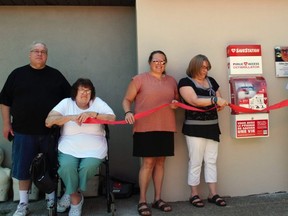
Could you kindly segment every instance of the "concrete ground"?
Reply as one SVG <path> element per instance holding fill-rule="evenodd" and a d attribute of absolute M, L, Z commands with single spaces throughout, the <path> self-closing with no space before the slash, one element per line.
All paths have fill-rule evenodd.
<path fill-rule="evenodd" d="M 205 208 L 197 208 L 191 205 L 188 201 L 184 202 L 177 202 L 169 203 L 173 206 L 173 211 L 169 213 L 164 213 L 156 209 L 152 209 L 152 215 L 155 216 L 218 216 L 288 216 L 288 193 L 284 192 L 279 192 L 277 193 L 253 195 L 249 196 L 225 198 L 227 202 L 227 207 L 219 207 L 204 200 L 205 204 Z M 96 216 L 113 215 L 112 213 L 107 213 L 106 200 L 104 196 L 100 196 L 95 198 L 85 198 L 82 215 L 85 216 Z M 115 206 L 116 210 L 114 215 L 120 216 L 137 216 L 138 214 L 137 209 L 138 195 L 133 195 L 132 197 L 123 199 L 115 199 Z M 30 207 L 31 215 L 40 216 L 48 215 L 48 211 L 45 207 L 46 203 L 43 199 L 38 201 L 34 201 L 30 203 Z M 8 201 L 0 203 L 0 216 L 12 216 L 17 206 L 18 202 Z M 67 216 L 69 213 L 57 213 L 61 216 Z"/>

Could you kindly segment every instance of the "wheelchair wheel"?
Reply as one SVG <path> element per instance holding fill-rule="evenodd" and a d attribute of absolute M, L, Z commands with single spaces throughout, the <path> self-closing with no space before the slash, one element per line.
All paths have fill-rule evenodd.
<path fill-rule="evenodd" d="M 107 210 L 109 214 L 110 212 L 112 216 L 116 215 L 115 214 L 116 209 L 115 206 L 115 198 L 113 193 L 111 192 L 110 191 L 107 202 L 107 207 L 108 209 Z"/>
<path fill-rule="evenodd" d="M 115 216 L 115 211 L 116 211 L 115 207 L 115 203 L 111 203 L 110 208 L 111 212 L 111 216 Z"/>
<path fill-rule="evenodd" d="M 57 216 L 57 212 L 54 206 L 53 208 L 49 208 L 48 211 L 48 216 Z"/>

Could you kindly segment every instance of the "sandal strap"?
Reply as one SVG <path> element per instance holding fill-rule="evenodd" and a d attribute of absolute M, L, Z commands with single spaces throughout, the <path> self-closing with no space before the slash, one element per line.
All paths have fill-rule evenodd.
<path fill-rule="evenodd" d="M 212 199 L 215 203 L 217 199 L 221 198 L 222 200 L 222 198 L 217 194 L 213 196 Z"/>
<path fill-rule="evenodd" d="M 220 206 L 226 206 L 226 202 L 222 197 L 217 194 L 215 195 L 210 199 L 214 202 L 214 203 Z"/>
<path fill-rule="evenodd" d="M 166 203 L 162 201 L 164 200 L 160 199 L 156 201 L 155 201 L 153 205 L 159 207 L 160 207 L 161 202 L 162 203 Z"/>
<path fill-rule="evenodd" d="M 192 202 L 198 199 L 201 200 L 199 196 L 200 195 L 195 195 L 189 199 L 190 201 L 191 202 Z"/>
<path fill-rule="evenodd" d="M 138 213 L 141 215 L 145 215 L 150 216 L 151 214 L 151 210 L 147 207 L 148 208 L 138 209 Z M 142 214 L 143 212 L 147 212 L 149 214 Z"/>
<path fill-rule="evenodd" d="M 145 202 L 140 203 L 138 205 L 138 209 L 142 207 L 143 206 L 147 206 L 148 207 L 147 203 Z"/>
<path fill-rule="evenodd" d="M 216 204 L 217 201 L 217 203 L 221 202 L 225 202 L 225 201 L 222 197 L 217 194 L 213 196 L 212 199 Z"/>
<path fill-rule="evenodd" d="M 151 211 L 146 202 L 141 202 L 143 203 L 139 203 L 138 206 L 138 211 L 139 215 L 148 216 L 152 215 L 151 214 Z M 142 214 L 145 212 L 146 212 L 146 214 Z M 144 208 L 141 208 L 142 207 Z"/>
<path fill-rule="evenodd" d="M 198 201 L 194 201 L 190 200 L 190 203 L 193 204 L 200 204 L 201 203 L 202 205 L 203 201 L 199 199 Z"/>
<path fill-rule="evenodd" d="M 158 200 L 153 203 L 153 207 L 156 208 L 161 209 L 163 211 L 171 211 L 172 208 L 171 207 L 169 204 L 161 199 Z M 164 210 L 167 208 L 169 208 L 169 210 Z"/>
<path fill-rule="evenodd" d="M 192 197 L 190 197 L 189 201 L 193 206 L 198 207 L 204 207 L 204 203 L 203 202 L 199 196 L 200 195 L 195 195 Z"/>

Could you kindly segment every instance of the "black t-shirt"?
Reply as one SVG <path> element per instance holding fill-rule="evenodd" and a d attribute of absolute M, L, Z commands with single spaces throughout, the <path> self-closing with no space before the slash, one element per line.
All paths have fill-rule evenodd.
<path fill-rule="evenodd" d="M 217 123 L 207 124 L 208 121 L 218 120 L 217 109 L 212 109 L 214 105 L 204 107 L 194 107 L 199 109 L 206 110 L 205 112 L 193 111 L 189 110 L 185 110 L 185 120 L 183 124 L 182 130 L 183 134 L 190 136 L 199 137 L 210 139 L 220 142 L 219 135 L 221 134 L 218 122 Z M 207 77 L 209 81 L 207 81 L 211 84 L 210 88 L 205 89 L 202 87 L 196 85 L 190 78 L 186 77 L 181 79 L 178 84 L 178 89 L 185 86 L 189 86 L 192 87 L 198 97 L 206 98 L 204 97 L 210 98 L 216 94 L 214 93 L 218 90 L 219 86 L 215 79 L 211 77 Z M 185 123 L 186 120 L 196 120 L 194 122 L 199 122 L 194 124 L 192 123 Z M 187 105 L 194 106 L 186 102 L 182 97 L 182 101 Z"/>
<path fill-rule="evenodd" d="M 56 104 L 58 104 L 63 98 L 70 97 L 71 86 L 62 74 L 57 70 L 51 67 L 47 66 L 39 70 L 34 69 L 29 65 L 25 65 L 25 66 L 15 69 L 8 77 L 1 92 L 0 99 L 0 103 L 10 107 L 10 110 L 12 118 L 12 126 L 14 131 L 17 132 L 27 134 L 47 134 L 50 130 L 45 127 L 45 120 L 48 114 Z"/>

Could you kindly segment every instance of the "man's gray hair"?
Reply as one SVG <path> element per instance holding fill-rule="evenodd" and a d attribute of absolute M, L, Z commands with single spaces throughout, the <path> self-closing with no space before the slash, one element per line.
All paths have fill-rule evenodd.
<path fill-rule="evenodd" d="M 32 51 L 35 47 L 35 45 L 39 44 L 43 45 L 47 53 L 48 53 L 48 49 L 46 44 L 42 41 L 33 41 L 33 42 L 30 46 L 30 51 Z"/>

